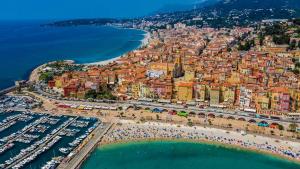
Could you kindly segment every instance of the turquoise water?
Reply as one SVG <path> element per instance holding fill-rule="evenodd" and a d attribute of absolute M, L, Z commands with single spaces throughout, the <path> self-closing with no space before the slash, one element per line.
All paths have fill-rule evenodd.
<path fill-rule="evenodd" d="M 121 55 L 138 47 L 141 43 L 144 36 L 144 32 L 139 30 L 119 29 L 110 27 L 92 26 L 66 27 L 43 27 L 39 25 L 50 22 L 52 21 L 0 21 L 0 89 L 13 85 L 15 80 L 27 79 L 32 69 L 46 62 L 57 60 L 71 59 L 76 61 L 78 63 L 89 63 L 106 60 Z"/>
<path fill-rule="evenodd" d="M 83 164 L 82 169 L 300 169 L 300 164 L 281 159 L 271 156 L 248 151 L 230 148 L 226 148 L 222 146 L 196 143 L 174 142 L 146 142 L 142 143 L 137 143 L 121 144 L 105 146 L 94 151 L 88 160 Z"/>

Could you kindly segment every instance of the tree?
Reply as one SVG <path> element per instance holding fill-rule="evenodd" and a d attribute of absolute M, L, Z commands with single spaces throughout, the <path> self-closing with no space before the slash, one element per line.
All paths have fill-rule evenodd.
<path fill-rule="evenodd" d="M 289 46 L 290 51 L 291 50 L 294 50 L 296 47 L 296 43 L 297 43 L 295 39 L 293 40 L 292 40 Z"/>
<path fill-rule="evenodd" d="M 27 90 L 30 92 L 34 91 L 35 89 L 33 85 L 29 85 Z"/>
<path fill-rule="evenodd" d="M 45 81 L 47 83 L 52 80 L 53 80 L 54 76 L 55 75 L 51 72 L 44 72 L 46 73 L 42 73 L 39 77 L 40 82 L 41 81 Z"/>
<path fill-rule="evenodd" d="M 212 125 L 212 122 L 209 118 L 208 121 L 209 125 Z"/>
<path fill-rule="evenodd" d="M 300 18 L 296 18 L 298 19 L 293 20 L 293 23 L 297 25 L 300 25 Z"/>
<path fill-rule="evenodd" d="M 247 40 L 243 46 L 241 43 L 239 43 L 238 48 L 238 50 L 243 51 L 248 51 L 252 48 L 251 47 L 255 46 L 255 42 L 253 38 L 252 40 Z"/>
<path fill-rule="evenodd" d="M 259 42 L 260 46 L 262 46 L 264 41 L 264 35 L 261 33 L 260 32 L 258 39 L 259 37 Z"/>
<path fill-rule="evenodd" d="M 158 114 L 156 114 L 156 119 L 159 120 L 160 120 L 160 118 Z"/>
<path fill-rule="evenodd" d="M 284 126 L 282 125 L 278 125 L 278 129 L 282 131 L 283 129 L 284 131 Z"/>
<path fill-rule="evenodd" d="M 294 74 L 298 75 L 300 72 L 298 69 L 294 69 L 293 72 Z"/>
<path fill-rule="evenodd" d="M 97 97 L 97 92 L 94 90 L 90 90 L 85 94 L 85 98 L 88 99 L 96 99 Z"/>
<path fill-rule="evenodd" d="M 295 132 L 298 126 L 296 123 L 292 123 L 289 125 L 289 129 L 291 132 Z"/>
<path fill-rule="evenodd" d="M 193 124 L 191 120 L 192 119 L 188 119 L 188 121 L 187 125 L 191 127 L 192 125 L 193 127 Z"/>
<path fill-rule="evenodd" d="M 103 90 L 99 92 L 96 92 L 96 90 L 90 90 L 85 94 L 85 98 L 88 99 L 105 99 L 112 100 L 116 100 L 116 97 L 112 95 L 113 94 L 109 91 L 105 91 Z"/>

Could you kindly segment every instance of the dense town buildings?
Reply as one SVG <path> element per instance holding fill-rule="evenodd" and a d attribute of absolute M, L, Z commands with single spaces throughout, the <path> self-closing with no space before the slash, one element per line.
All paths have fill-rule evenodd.
<path fill-rule="evenodd" d="M 120 100 L 137 99 L 150 99 L 167 102 L 196 104 L 202 106 L 223 107 L 247 110 L 269 115 L 281 115 L 293 112 L 300 112 L 300 100 L 299 75 L 292 71 L 295 67 L 295 59 L 299 59 L 300 54 L 299 50 L 286 51 L 288 46 L 274 44 L 271 37 L 266 36 L 262 44 L 258 46 L 259 40 L 253 28 L 216 29 L 210 28 L 198 28 L 186 26 L 182 24 L 176 24 L 173 26 L 169 25 L 166 29 L 157 30 L 151 33 L 151 38 L 146 46 L 125 55 L 110 64 L 103 66 L 88 66 L 87 70 L 68 72 L 56 77 L 47 83 L 50 87 L 59 92 L 65 97 L 85 98 L 87 92 L 92 90 L 98 92 L 109 91 Z M 245 39 L 253 39 L 256 45 L 248 51 L 239 51 L 237 43 L 243 44 Z"/>

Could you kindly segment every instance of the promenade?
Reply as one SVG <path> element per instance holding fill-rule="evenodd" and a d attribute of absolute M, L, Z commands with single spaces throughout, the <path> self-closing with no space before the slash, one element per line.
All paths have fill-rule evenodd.
<path fill-rule="evenodd" d="M 48 104 L 50 100 L 58 102 L 61 104 L 78 105 L 76 106 L 85 105 L 95 106 L 112 107 L 124 107 L 137 106 L 143 108 L 147 108 L 152 109 L 156 108 L 163 109 L 180 111 L 184 111 L 200 113 L 219 115 L 223 115 L 223 116 L 227 117 L 231 116 L 237 119 L 240 118 L 244 118 L 247 120 L 255 119 L 257 121 L 262 121 L 262 120 L 266 121 L 270 123 L 277 122 L 279 122 L 286 127 L 291 123 L 295 123 L 300 124 L 300 119 L 298 119 L 292 120 L 284 116 L 283 116 L 279 119 L 263 118 L 255 117 L 256 113 L 249 112 L 237 110 L 224 109 L 211 107 L 205 108 L 200 108 L 196 106 L 188 106 L 184 107 L 183 105 L 180 105 L 172 103 L 164 104 L 166 103 L 153 102 L 133 101 L 135 100 L 123 101 L 112 101 L 111 103 L 107 103 L 103 101 L 95 102 L 75 100 L 60 99 L 52 96 L 49 94 L 40 90 L 39 89 L 38 93 L 30 92 L 26 92 L 42 100 L 49 106 L 53 108 L 55 108 L 50 104 Z"/>
<path fill-rule="evenodd" d="M 75 154 L 75 155 L 70 161 L 66 162 L 62 162 L 57 168 L 58 169 L 75 169 L 79 168 L 89 155 L 98 145 L 98 144 L 104 136 L 109 130 L 112 127 L 113 123 L 109 124 L 106 124 L 104 128 L 102 125 L 100 125 L 98 126 L 91 135 L 93 135 L 91 139 L 89 140 L 87 144 L 82 147 L 79 152 Z"/>

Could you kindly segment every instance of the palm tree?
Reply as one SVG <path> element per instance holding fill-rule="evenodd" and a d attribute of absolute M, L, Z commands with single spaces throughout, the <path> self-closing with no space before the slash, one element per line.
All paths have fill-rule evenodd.
<path fill-rule="evenodd" d="M 144 116 L 143 118 L 142 116 L 140 119 L 141 122 L 144 122 L 145 120 Z"/>
<path fill-rule="evenodd" d="M 160 120 L 160 118 L 158 114 L 156 114 L 156 119 L 159 120 Z"/>
<path fill-rule="evenodd" d="M 209 118 L 208 121 L 209 125 L 212 125 L 212 122 Z"/>
<path fill-rule="evenodd" d="M 245 131 L 249 131 L 249 124 L 247 124 L 245 128 Z"/>
<path fill-rule="evenodd" d="M 192 119 L 188 119 L 188 121 L 187 125 L 189 126 L 193 126 L 193 124 L 191 120 Z"/>
<path fill-rule="evenodd" d="M 284 131 L 284 126 L 282 125 L 278 125 L 278 129 L 282 131 L 283 129 Z"/>

